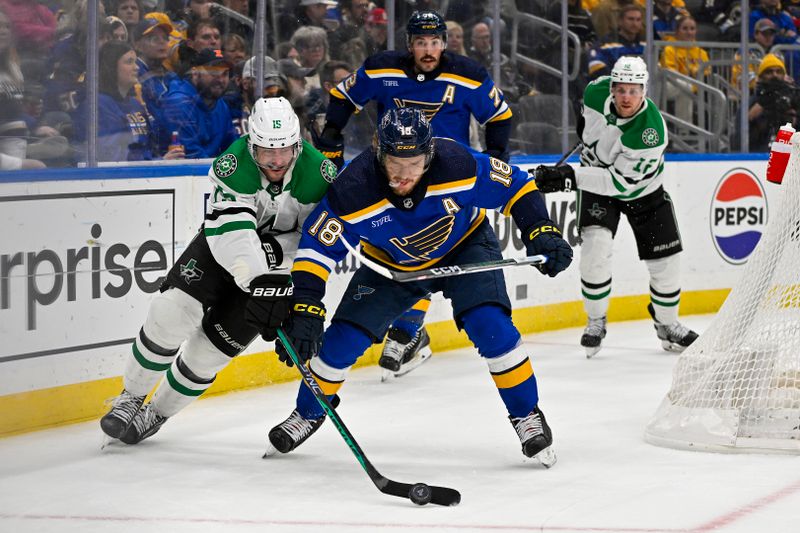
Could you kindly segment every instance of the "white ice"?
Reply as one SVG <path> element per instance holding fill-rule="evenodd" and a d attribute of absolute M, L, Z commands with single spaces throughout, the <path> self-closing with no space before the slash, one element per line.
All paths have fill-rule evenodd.
<path fill-rule="evenodd" d="M 379 494 L 329 421 L 297 451 L 262 461 L 267 429 L 287 416 L 292 408 L 298 382 L 200 400 L 169 421 L 156 436 L 136 446 L 116 445 L 100 451 L 101 434 L 96 421 L 0 440 L 0 531 L 7 533 L 52 532 L 287 532 L 416 531 L 591 532 L 797 532 L 800 528 L 800 459 L 796 456 L 715 454 L 662 449 L 643 442 L 643 428 L 668 389 L 676 356 L 662 351 L 649 321 L 610 324 L 606 345 L 594 359 L 587 360 L 577 342 L 581 330 L 573 329 L 528 336 L 540 389 L 541 405 L 553 429 L 558 462 L 550 471 L 524 458 L 484 363 L 471 349 L 437 354 L 427 364 L 400 379 L 381 385 L 377 367 L 353 371 L 342 391 L 341 416 L 380 473 L 394 480 L 452 486 L 462 493 L 462 503 L 456 507 L 414 506 L 410 501 Z M 711 317 L 687 317 L 684 322 L 702 332 Z"/>

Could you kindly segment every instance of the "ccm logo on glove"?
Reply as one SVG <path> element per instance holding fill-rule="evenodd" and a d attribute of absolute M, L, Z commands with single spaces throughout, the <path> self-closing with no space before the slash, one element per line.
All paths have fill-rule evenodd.
<path fill-rule="evenodd" d="M 306 313 L 306 314 L 319 316 L 323 318 L 326 316 L 326 311 L 324 307 L 320 307 L 315 305 L 311 305 L 303 303 L 296 303 L 293 308 L 293 311 L 297 313 Z"/>
<path fill-rule="evenodd" d="M 529 235 L 529 239 L 532 240 L 538 236 L 542 233 L 555 233 L 560 236 L 562 234 L 558 227 L 551 225 L 543 225 L 538 227 L 533 228 L 533 229 Z"/>

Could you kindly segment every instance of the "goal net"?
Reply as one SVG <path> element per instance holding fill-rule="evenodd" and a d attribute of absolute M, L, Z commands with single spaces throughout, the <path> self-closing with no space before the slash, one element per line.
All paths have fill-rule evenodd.
<path fill-rule="evenodd" d="M 732 452 L 781 453 L 800 453 L 800 143 L 800 133 L 792 137 L 792 152 L 780 192 L 777 210 L 771 213 L 766 229 L 743 271 L 743 275 L 731 292 L 711 325 L 676 361 L 671 388 L 645 430 L 645 439 L 652 444 L 677 448 Z"/>

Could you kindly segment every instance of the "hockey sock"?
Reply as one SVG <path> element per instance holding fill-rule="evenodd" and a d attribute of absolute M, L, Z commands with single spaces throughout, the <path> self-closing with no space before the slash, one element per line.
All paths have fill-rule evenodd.
<path fill-rule="evenodd" d="M 678 320 L 678 309 L 680 301 L 680 268 L 679 255 L 675 254 L 664 258 L 645 261 L 650 273 L 650 297 L 656 320 L 663 324 L 672 324 Z"/>
<path fill-rule="evenodd" d="M 344 382 L 346 375 L 350 368 L 356 361 L 372 344 L 372 338 L 362 329 L 351 323 L 338 320 L 333 320 L 330 326 L 325 332 L 323 339 L 320 355 L 311 359 L 308 367 L 322 390 L 331 400 Z M 310 390 L 305 384 L 301 383 L 298 393 L 296 407 L 299 413 L 306 419 L 320 418 L 325 413 Z"/>
<path fill-rule="evenodd" d="M 151 403 L 161 415 L 169 417 L 174 415 L 206 391 L 212 384 L 218 372 L 224 368 L 232 359 L 217 348 L 206 335 L 203 330 L 198 329 L 188 339 L 181 354 L 170 367 L 167 371 L 165 380 L 159 385 L 152 398 Z"/>
<path fill-rule="evenodd" d="M 426 313 L 430 305 L 430 296 L 420 300 L 402 315 L 393 322 L 391 326 L 393 328 L 399 329 L 405 332 L 412 338 L 416 335 L 417 331 L 422 327 Z"/>
<path fill-rule="evenodd" d="M 515 417 L 523 417 L 528 415 L 538 403 L 538 388 L 536 378 L 533 372 L 529 357 L 527 348 L 521 345 L 503 355 L 486 359 L 493 380 L 510 416 Z"/>
<path fill-rule="evenodd" d="M 162 348 L 149 339 L 142 328 L 132 344 L 132 356 L 127 359 L 123 379 L 124 386 L 127 391 L 136 396 L 143 396 L 149 393 L 164 373 L 173 362 L 178 349 L 172 349 Z"/>
<path fill-rule="evenodd" d="M 587 314 L 591 318 L 600 318 L 606 316 L 608 308 L 611 289 L 611 278 L 601 283 L 591 283 L 581 278 L 581 290 L 584 302 L 584 308 Z"/>

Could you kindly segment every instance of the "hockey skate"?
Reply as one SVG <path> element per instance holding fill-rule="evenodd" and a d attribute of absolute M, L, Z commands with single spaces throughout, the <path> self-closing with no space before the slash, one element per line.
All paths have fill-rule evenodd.
<path fill-rule="evenodd" d="M 602 339 L 606 336 L 606 326 L 607 320 L 605 316 L 598 318 L 590 318 L 581 338 L 580 344 L 584 347 L 587 359 L 592 358 L 601 348 Z"/>
<path fill-rule="evenodd" d="M 387 334 L 386 342 L 381 356 L 378 363 L 382 370 L 381 382 L 386 382 L 391 376 L 400 377 L 410 372 L 421 365 L 431 357 L 430 339 L 426 329 L 423 325 L 412 338 L 403 330 L 396 328 L 390 328 Z"/>
<path fill-rule="evenodd" d="M 549 468 L 555 464 L 557 459 L 555 453 L 552 448 L 552 432 L 546 421 L 543 412 L 536 406 L 528 416 L 519 418 L 509 418 L 521 441 L 523 454 L 528 457 L 537 459 L 544 467 Z"/>
<path fill-rule="evenodd" d="M 263 458 L 274 455 L 276 452 L 287 453 L 295 449 L 306 440 L 321 426 L 327 416 L 325 415 L 315 419 L 306 419 L 295 409 L 286 420 L 277 425 L 271 429 L 268 435 L 269 442 Z M 339 402 L 331 402 L 335 405 Z"/>
<path fill-rule="evenodd" d="M 101 418 L 100 423 L 102 431 L 109 437 L 113 439 L 119 439 L 125 432 L 134 417 L 140 409 L 144 402 L 146 396 L 135 396 L 126 390 L 123 389 L 120 395 L 116 397 L 113 401 L 111 410 Z M 103 446 L 108 443 L 105 440 Z"/>
<path fill-rule="evenodd" d="M 149 437 L 155 434 L 166 421 L 168 418 L 159 414 L 149 402 L 136 414 L 125 432 L 120 438 L 123 443 L 131 445 L 136 444 Z"/>
<path fill-rule="evenodd" d="M 679 353 L 683 351 L 698 338 L 698 334 L 677 321 L 669 325 L 663 324 L 658 322 L 655 317 L 655 313 L 652 304 L 648 304 L 648 311 L 655 323 L 654 326 L 658 337 L 661 341 L 664 350 Z"/>

